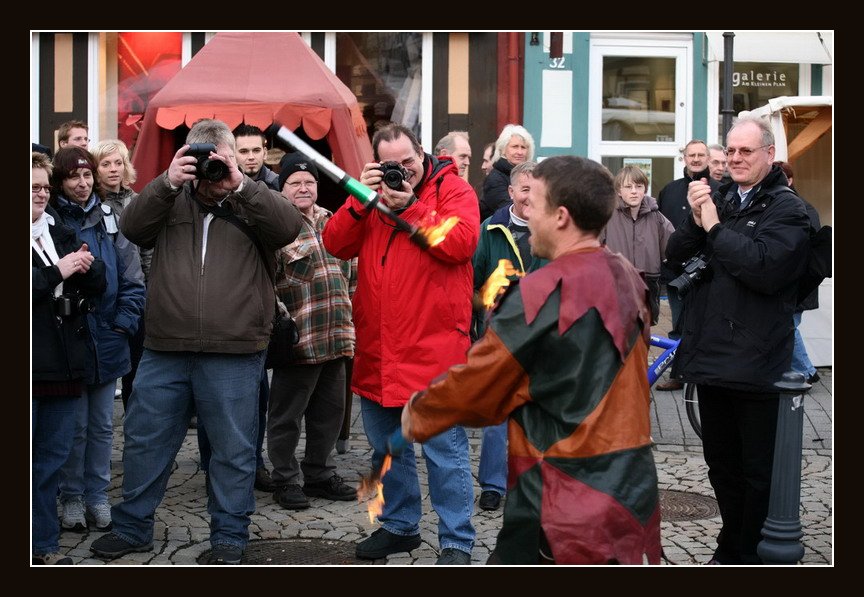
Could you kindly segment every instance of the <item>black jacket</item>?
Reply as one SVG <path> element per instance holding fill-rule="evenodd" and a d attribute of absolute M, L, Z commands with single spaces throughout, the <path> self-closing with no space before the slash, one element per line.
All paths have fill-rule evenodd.
<path fill-rule="evenodd" d="M 797 283 L 805 267 L 809 249 L 810 223 L 802 200 L 789 189 L 777 190 L 776 185 L 786 185 L 786 178 L 776 165 L 763 180 L 748 206 L 741 213 L 737 209 L 737 184 L 726 185 L 712 196 L 721 220 L 708 234 L 689 216 L 670 238 L 666 251 L 667 259 L 683 262 L 699 252 L 706 254 L 708 265 L 683 299 L 684 308 L 680 320 L 682 339 L 672 366 L 672 378 L 752 392 L 772 392 L 772 386 L 790 366 L 794 334 L 793 313 L 796 307 Z"/>
<path fill-rule="evenodd" d="M 94 348 L 84 317 L 79 314 L 69 317 L 56 317 L 55 312 L 54 290 L 63 280 L 57 265 L 47 266 L 36 251 L 32 249 L 32 380 L 36 382 L 64 382 L 76 380 L 89 384 L 94 374 Z M 79 297 L 96 297 L 106 290 L 105 263 L 97 257 L 86 274 L 73 274 L 64 283 L 64 295 Z M 46 210 L 55 220 L 55 224 L 49 228 L 58 256 L 62 257 L 79 249 L 81 244 L 73 229 L 63 224 L 55 210 L 49 205 Z"/>
<path fill-rule="evenodd" d="M 672 180 L 660 192 L 657 198 L 658 209 L 672 224 L 677 229 L 682 222 L 690 217 L 690 209 L 687 199 L 687 191 L 690 182 L 703 178 L 707 179 L 712 192 L 719 190 L 720 183 L 709 176 L 711 171 L 707 168 L 691 177 L 685 167 L 683 173 L 683 178 Z M 665 283 L 674 279 L 680 272 L 680 264 L 664 262 L 661 266 L 661 281 Z"/>
<path fill-rule="evenodd" d="M 806 310 L 818 309 L 819 305 L 818 298 L 819 290 L 817 286 L 807 297 L 800 301 L 795 312 L 802 312 Z M 821 227 L 820 217 L 817 210 L 807 201 L 801 197 L 807 212 L 811 226 L 811 235 L 816 233 Z M 795 188 L 791 189 L 797 193 Z"/>
<path fill-rule="evenodd" d="M 500 207 L 511 202 L 508 190 L 510 183 L 510 176 L 513 166 L 506 158 L 501 157 L 494 163 L 491 171 L 484 181 L 482 197 L 480 199 L 480 220 L 481 222 L 492 216 Z"/>

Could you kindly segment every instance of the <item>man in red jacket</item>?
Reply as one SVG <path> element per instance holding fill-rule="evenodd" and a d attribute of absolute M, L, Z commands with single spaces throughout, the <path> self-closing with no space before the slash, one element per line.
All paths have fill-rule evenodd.
<path fill-rule="evenodd" d="M 394 123 L 377 131 L 372 142 L 376 162 L 365 164 L 359 182 L 379 191 L 382 201 L 412 225 L 426 225 L 455 216 L 460 220 L 441 243 L 427 250 L 421 249 L 377 210 L 367 210 L 359 200 L 350 196 L 322 230 L 325 247 L 333 256 L 346 260 L 358 257 L 358 279 L 353 304 L 357 340 L 351 390 L 360 396 L 365 431 L 373 450 L 373 467 L 383 464 L 387 439 L 400 425 L 400 413 L 409 396 L 452 365 L 464 362 L 469 345 L 473 283 L 471 260 L 479 237 L 479 215 L 477 195 L 449 158 L 440 160 L 424 152 L 412 130 Z M 470 519 L 473 512 L 473 482 L 469 465 L 467 437 L 462 427 L 451 427 L 422 445 L 428 471 L 430 499 L 439 519 L 440 564 L 469 564 L 475 533 Z M 419 524 L 423 506 L 412 446 L 393 459 L 392 468 L 383 478 L 385 505 L 379 520 L 383 527 L 357 545 L 356 556 L 373 560 L 420 546 Z"/>

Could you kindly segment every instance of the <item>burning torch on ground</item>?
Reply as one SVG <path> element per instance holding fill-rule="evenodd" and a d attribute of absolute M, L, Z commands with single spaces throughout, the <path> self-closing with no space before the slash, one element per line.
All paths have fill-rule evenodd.
<path fill-rule="evenodd" d="M 434 213 L 428 224 L 424 223 L 420 226 L 413 225 L 397 215 L 385 204 L 381 200 L 381 196 L 376 192 L 352 177 L 327 159 L 290 130 L 282 126 L 277 133 L 280 138 L 299 152 L 303 154 L 334 181 L 344 190 L 359 200 L 368 209 L 376 209 L 393 222 L 398 229 L 408 233 L 409 239 L 424 250 L 435 246 L 444 240 L 447 234 L 459 221 L 458 217 L 452 216 L 440 222 L 434 222 Z"/>

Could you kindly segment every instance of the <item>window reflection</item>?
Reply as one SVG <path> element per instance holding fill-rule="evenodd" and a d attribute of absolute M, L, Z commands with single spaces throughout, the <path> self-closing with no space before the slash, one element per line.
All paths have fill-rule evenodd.
<path fill-rule="evenodd" d="M 392 121 L 407 126 L 420 138 L 420 98 L 422 75 L 422 33 L 337 33 L 337 61 L 336 74 L 356 96 L 366 122 L 370 138 L 378 128 Z"/>
<path fill-rule="evenodd" d="M 122 32 L 118 34 L 117 53 L 118 83 L 117 101 L 118 105 L 118 136 L 132 151 L 143 123 L 143 117 L 150 100 L 181 68 L 182 33 L 176 32 L 153 33 L 149 32 Z"/>
<path fill-rule="evenodd" d="M 606 56 L 603 60 L 603 110 L 602 141 L 645 141 L 668 142 L 675 141 L 675 59 L 658 57 L 626 57 Z"/>

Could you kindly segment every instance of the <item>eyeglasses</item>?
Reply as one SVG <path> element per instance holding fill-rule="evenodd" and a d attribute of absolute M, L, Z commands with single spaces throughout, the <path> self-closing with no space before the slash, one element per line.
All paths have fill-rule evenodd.
<path fill-rule="evenodd" d="M 734 157 L 735 153 L 739 153 L 742 158 L 747 158 L 751 156 L 755 151 L 771 146 L 769 143 L 769 145 L 765 145 L 754 148 L 726 148 L 723 153 L 728 157 Z"/>
<path fill-rule="evenodd" d="M 286 183 L 288 187 L 292 189 L 292 190 L 296 190 L 303 186 L 310 188 L 317 186 L 317 181 L 313 180 L 311 181 L 295 181 Z"/>
<path fill-rule="evenodd" d="M 40 191 L 44 191 L 46 193 L 50 194 L 51 190 L 51 186 L 36 185 L 32 185 L 32 193 L 37 195 Z"/>

